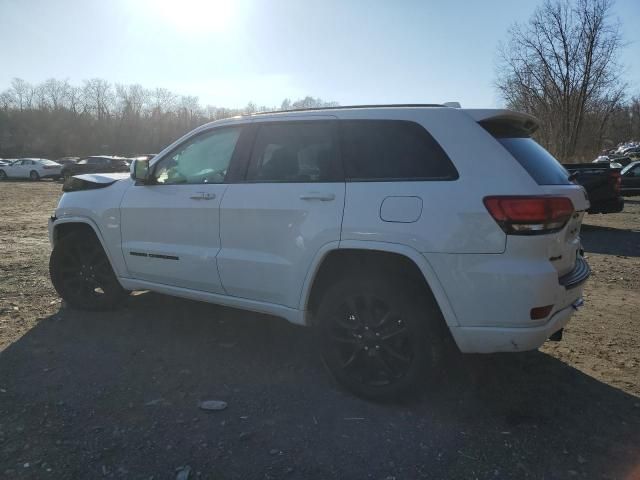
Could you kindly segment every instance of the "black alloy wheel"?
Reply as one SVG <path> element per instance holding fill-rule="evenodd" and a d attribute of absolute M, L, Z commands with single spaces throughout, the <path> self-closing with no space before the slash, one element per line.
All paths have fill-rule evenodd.
<path fill-rule="evenodd" d="M 58 240 L 52 252 L 50 260 L 50 274 L 52 282 L 59 295 L 73 307 L 89 310 L 102 310 L 114 308 L 127 296 L 127 292 L 120 285 L 114 273 L 107 256 L 98 240 L 92 232 L 84 231 L 77 231 L 69 234 Z"/>
<path fill-rule="evenodd" d="M 438 328 L 432 328 L 442 317 L 434 301 L 418 288 L 401 280 L 373 274 L 342 279 L 328 289 L 323 297 L 317 313 L 317 323 L 321 352 L 326 365 L 338 382 L 356 395 L 376 400 L 395 399 L 419 390 L 424 384 L 435 363 L 437 350 L 442 341 Z"/>

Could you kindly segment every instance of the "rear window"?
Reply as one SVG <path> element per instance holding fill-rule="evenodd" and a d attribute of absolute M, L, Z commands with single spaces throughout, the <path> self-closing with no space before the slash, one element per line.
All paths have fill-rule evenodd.
<path fill-rule="evenodd" d="M 567 170 L 546 150 L 531 138 L 525 137 L 514 137 L 510 138 L 496 138 L 521 165 L 539 185 L 560 185 L 571 184 Z"/>
<path fill-rule="evenodd" d="M 390 120 L 346 120 L 340 122 L 343 160 L 347 179 L 351 181 L 392 181 L 415 180 L 454 180 L 458 178 L 458 173 L 445 152 L 430 134 L 420 125 L 414 122 Z"/>

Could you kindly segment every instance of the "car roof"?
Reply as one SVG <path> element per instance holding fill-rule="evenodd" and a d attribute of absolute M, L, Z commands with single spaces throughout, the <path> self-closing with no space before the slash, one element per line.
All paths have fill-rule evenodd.
<path fill-rule="evenodd" d="M 375 111 L 383 111 L 394 110 L 401 111 L 407 109 L 438 109 L 455 110 L 465 113 L 477 122 L 503 122 L 516 125 L 529 132 L 537 130 L 539 123 L 535 117 L 525 113 L 504 109 L 465 109 L 442 104 L 382 104 L 380 105 L 360 105 L 329 107 L 322 107 L 303 109 L 262 112 L 237 116 L 211 122 L 201 126 L 196 130 L 203 130 L 217 126 L 249 123 L 258 119 L 264 120 L 289 118 L 293 119 L 310 115 L 324 113 L 340 117 L 340 113 L 368 110 Z"/>

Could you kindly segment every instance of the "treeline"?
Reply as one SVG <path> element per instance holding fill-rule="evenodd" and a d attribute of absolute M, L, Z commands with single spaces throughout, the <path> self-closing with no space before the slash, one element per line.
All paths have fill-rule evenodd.
<path fill-rule="evenodd" d="M 623 78 L 626 69 L 618 61 L 620 50 L 626 45 L 621 36 L 620 24 L 613 19 L 613 0 L 545 0 L 526 23 L 513 25 L 509 32 L 508 39 L 499 49 L 498 77 L 496 85 L 509 108 L 530 113 L 539 119 L 541 127 L 535 137 L 559 159 L 566 162 L 590 161 L 603 149 L 609 149 L 621 142 L 640 139 L 640 97 L 628 98 L 628 87 Z"/>
<path fill-rule="evenodd" d="M 15 78 L 8 89 L 0 94 L 0 158 L 12 158 L 26 156 L 53 158 L 99 154 L 133 155 L 140 153 L 155 153 L 183 134 L 204 123 L 237 115 L 282 109 L 297 109 L 330 106 L 338 104 L 309 96 L 298 100 L 284 99 L 280 106 L 259 106 L 250 101 L 244 108 L 229 108 L 200 104 L 198 97 L 179 95 L 163 88 L 147 89 L 138 84 L 128 85 L 112 84 L 105 80 L 96 78 L 84 81 L 80 86 L 72 85 L 66 80 L 50 79 L 40 84 L 33 85 L 20 78 Z"/>

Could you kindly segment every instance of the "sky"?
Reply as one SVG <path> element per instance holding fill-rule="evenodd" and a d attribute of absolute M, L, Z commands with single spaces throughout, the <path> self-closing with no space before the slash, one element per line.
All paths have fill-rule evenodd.
<path fill-rule="evenodd" d="M 147 88 L 164 87 L 179 94 L 198 96 L 201 103 L 224 107 L 244 107 L 250 100 L 259 105 L 278 106 L 284 98 L 296 99 L 309 95 L 343 104 L 402 103 L 439 103 L 458 100 L 465 107 L 497 107 L 502 103 L 493 85 L 498 43 L 507 39 L 508 27 L 515 22 L 526 22 L 539 2 L 534 0 L 495 0 L 473 1 L 451 0 L 319 0 L 0 0 L 0 90 L 7 88 L 15 76 L 36 84 L 52 77 L 80 85 L 84 79 L 99 77 L 114 83 L 138 83 Z M 616 0 L 613 14 L 622 22 L 622 34 L 627 45 L 620 58 L 631 94 L 640 94 L 640 0 Z"/>

